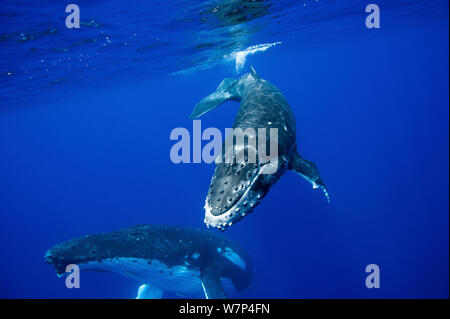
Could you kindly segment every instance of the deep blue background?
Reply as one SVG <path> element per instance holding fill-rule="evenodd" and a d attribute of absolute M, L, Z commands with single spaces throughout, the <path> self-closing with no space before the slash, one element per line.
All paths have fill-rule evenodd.
<path fill-rule="evenodd" d="M 379 30 L 359 30 L 357 34 L 328 38 L 324 41 L 309 41 L 307 46 L 295 41 L 286 42 L 262 54 L 249 57 L 247 65 L 252 64 L 261 77 L 274 83 L 285 95 L 297 118 L 297 132 L 300 154 L 317 164 L 330 192 L 332 204 L 328 206 L 322 194 L 297 175 L 288 171 L 254 212 L 224 233 L 242 243 L 253 259 L 255 271 L 251 288 L 235 297 L 270 298 L 302 298 L 347 297 L 370 298 L 449 297 L 449 79 L 448 14 L 435 19 L 406 18 L 393 29 L 387 23 Z M 142 223 L 203 227 L 203 204 L 214 167 L 206 164 L 174 165 L 169 158 L 171 129 L 181 126 L 192 130 L 192 123 L 187 117 L 197 102 L 215 89 L 224 77 L 235 76 L 233 63 L 228 63 L 191 74 L 155 77 L 141 81 L 123 80 L 120 75 L 107 85 L 74 87 L 46 105 L 27 105 L 0 115 L 0 298 L 67 298 L 126 298 L 135 296 L 138 283 L 114 274 L 102 273 L 81 273 L 81 289 L 66 290 L 63 279 L 58 280 L 52 267 L 43 262 L 43 254 L 56 243 L 89 233 L 107 232 Z M 229 102 L 202 117 L 202 127 L 230 128 L 239 104 Z M 381 289 L 365 288 L 365 265 L 377 263 L 381 270 Z M 448 1 L 440 8 L 448 13 Z"/>

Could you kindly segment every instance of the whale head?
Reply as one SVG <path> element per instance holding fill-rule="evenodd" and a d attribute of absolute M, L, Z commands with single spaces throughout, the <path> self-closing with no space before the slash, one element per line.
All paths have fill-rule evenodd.
<path fill-rule="evenodd" d="M 98 270 L 98 264 L 106 261 L 120 258 L 125 259 L 131 259 L 148 257 L 154 250 L 150 249 L 155 241 L 169 236 L 170 230 L 163 226 L 138 225 L 110 233 L 103 233 L 88 235 L 70 240 L 56 245 L 46 252 L 44 258 L 47 263 L 53 265 L 58 275 L 63 275 L 66 271 L 66 266 L 72 264 L 76 264 L 83 268 Z M 115 270 L 113 266 L 111 269 L 104 269 L 102 266 L 102 270 Z"/>
<path fill-rule="evenodd" d="M 287 165 L 286 161 L 282 156 L 279 160 L 266 163 L 263 164 L 259 162 L 253 163 L 246 162 L 240 163 L 216 163 L 216 168 L 211 180 L 204 208 L 205 210 L 205 224 L 223 230 L 240 220 L 248 214 L 258 205 L 268 192 L 271 186 L 277 182 L 286 169 Z"/>
<path fill-rule="evenodd" d="M 102 260 L 119 256 L 124 253 L 121 250 L 119 245 L 112 245 L 113 242 L 118 239 L 115 233 L 102 238 L 98 235 L 90 235 L 74 239 L 55 245 L 54 247 L 47 251 L 44 257 L 45 261 L 53 266 L 58 276 L 63 276 L 66 272 L 66 267 L 71 264 L 74 264 L 82 266 L 98 262 Z"/>

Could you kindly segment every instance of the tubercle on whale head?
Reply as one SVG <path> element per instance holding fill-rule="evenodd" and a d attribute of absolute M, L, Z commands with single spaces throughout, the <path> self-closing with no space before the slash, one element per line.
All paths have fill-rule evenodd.
<path fill-rule="evenodd" d="M 44 256 L 44 259 L 46 263 L 53 265 L 58 276 L 58 277 L 63 275 L 62 274 L 64 273 L 65 269 L 63 269 L 62 265 L 58 262 L 57 257 L 53 249 L 49 249 Z"/>
<path fill-rule="evenodd" d="M 90 262 L 94 262 L 117 255 L 121 247 L 117 245 L 112 245 L 107 248 L 103 247 L 105 239 L 113 241 L 118 239 L 120 235 L 117 232 L 115 233 L 88 235 L 70 240 L 56 245 L 49 250 L 47 252 L 44 257 L 45 262 L 53 265 L 58 275 L 58 276 L 66 274 L 66 267 L 71 264 L 84 265 Z"/>
<path fill-rule="evenodd" d="M 237 222 L 253 211 L 253 208 L 261 201 L 253 201 L 250 203 L 245 200 L 240 204 L 236 205 L 237 207 L 230 209 L 223 214 L 219 215 L 215 215 L 211 213 L 211 208 L 206 201 L 205 206 L 205 217 L 204 222 L 208 228 L 213 227 L 223 231 L 228 227 L 230 227 Z M 260 195 L 260 198 L 264 197 Z"/>
<path fill-rule="evenodd" d="M 264 164 L 254 164 L 250 163 L 242 164 L 237 163 L 233 164 L 218 164 L 212 179 L 204 207 L 205 211 L 205 217 L 204 222 L 208 227 L 212 226 L 222 231 L 239 221 L 251 212 L 261 201 L 267 193 L 272 185 L 281 177 L 287 167 L 287 160 L 277 160 L 276 164 L 271 162 Z M 273 170 L 273 165 L 277 165 L 277 169 Z"/>
<path fill-rule="evenodd" d="M 233 176 L 221 176 L 220 172 L 222 168 L 219 166 L 214 175 L 210 186 L 208 195 L 205 201 L 205 225 L 210 226 L 223 230 L 237 222 L 248 214 L 257 203 L 254 199 L 263 197 L 262 192 L 255 196 L 253 188 L 255 176 L 252 169 L 247 171 L 247 175 L 254 180 L 233 182 L 233 177 L 240 173 L 233 172 Z"/>

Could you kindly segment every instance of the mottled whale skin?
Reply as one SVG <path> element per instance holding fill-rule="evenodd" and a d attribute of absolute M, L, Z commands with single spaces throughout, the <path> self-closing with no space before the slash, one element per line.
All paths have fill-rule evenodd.
<path fill-rule="evenodd" d="M 64 275 L 68 264 L 76 264 L 82 270 L 112 271 L 134 279 L 142 284 L 138 291 L 138 298 L 161 298 L 164 291 L 169 291 L 182 296 L 198 298 L 204 295 L 208 298 L 227 298 L 226 291 L 233 290 L 242 291 L 250 285 L 253 269 L 249 256 L 240 246 L 225 237 L 210 231 L 170 226 L 139 225 L 114 232 L 101 234 L 90 235 L 70 240 L 57 245 L 50 249 L 45 256 L 46 262 L 53 265 L 58 275 Z"/>
<path fill-rule="evenodd" d="M 266 128 L 266 135 L 260 138 L 266 138 L 266 144 L 269 148 L 270 142 L 269 129 L 277 128 L 278 135 L 277 144 L 278 150 L 276 158 L 271 158 L 271 162 L 261 162 L 258 156 L 256 163 L 252 163 L 245 158 L 244 162 L 226 162 L 223 156 L 232 145 L 224 142 L 220 161 L 216 160 L 216 169 L 212 178 L 205 203 L 205 225 L 216 227 L 222 230 L 240 220 L 257 206 L 270 189 L 288 169 L 292 170 L 305 178 L 316 188 L 321 188 L 329 201 L 327 189 L 325 184 L 320 176 L 316 165 L 300 156 L 297 150 L 295 117 L 287 101 L 280 91 L 271 83 L 259 77 L 251 66 L 251 72 L 236 80 L 228 78 L 224 79 L 215 91 L 198 103 L 190 116 L 191 119 L 195 119 L 225 102 L 232 99 L 241 103 L 233 125 L 233 129 L 240 128 L 244 131 L 248 128 L 252 128 L 256 133 L 256 139 L 259 144 L 258 128 Z M 238 146 L 236 141 L 234 155 L 241 149 L 247 154 L 249 144 Z M 277 164 L 274 171 L 272 160 Z M 272 173 L 267 175 L 268 167 Z"/>

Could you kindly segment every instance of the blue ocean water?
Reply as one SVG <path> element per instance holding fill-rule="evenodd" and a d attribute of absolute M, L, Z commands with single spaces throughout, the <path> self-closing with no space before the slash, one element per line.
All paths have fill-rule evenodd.
<path fill-rule="evenodd" d="M 260 76 L 276 85 L 289 101 L 297 120 L 297 136 L 300 153 L 317 164 L 331 195 L 331 205 L 301 177 L 288 171 L 253 213 L 226 231 L 225 235 L 238 240 L 251 256 L 255 270 L 251 287 L 234 298 L 449 298 L 449 46 L 448 1 L 376 1 L 381 10 L 381 29 L 365 28 L 365 7 L 373 1 L 290 0 L 230 1 L 77 1 L 81 14 L 81 29 L 65 28 L 65 3 L 3 0 L 0 9 L 0 298 L 128 298 L 136 296 L 138 282 L 110 273 L 82 272 L 80 289 L 68 289 L 43 258 L 47 249 L 60 242 L 90 233 L 109 232 L 137 224 L 169 224 L 203 228 L 203 206 L 214 164 L 173 164 L 170 159 L 170 132 L 177 127 L 193 128 L 188 117 L 196 103 L 213 91 L 224 77 L 239 77 L 253 65 Z M 229 102 L 202 117 L 202 127 L 230 128 L 239 106 L 236 102 Z M 235 60 L 225 57 L 254 45 L 281 42 L 264 52 L 249 55 L 241 72 L 236 71 Z M 367 289 L 365 267 L 376 263 L 380 269 L 380 289 Z"/>

